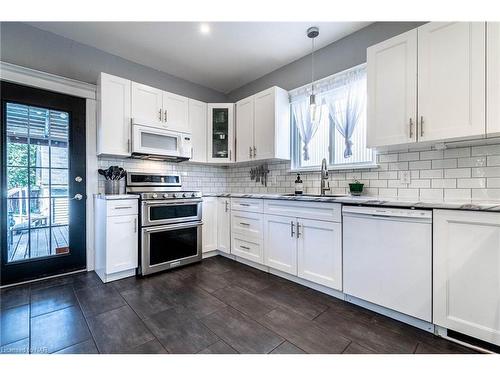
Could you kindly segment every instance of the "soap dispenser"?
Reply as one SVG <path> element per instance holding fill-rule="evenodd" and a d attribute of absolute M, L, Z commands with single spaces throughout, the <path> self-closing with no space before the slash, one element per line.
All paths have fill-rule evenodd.
<path fill-rule="evenodd" d="M 303 194 L 303 182 L 300 177 L 300 173 L 298 173 L 295 182 L 295 193 L 296 195 L 300 195 Z"/>

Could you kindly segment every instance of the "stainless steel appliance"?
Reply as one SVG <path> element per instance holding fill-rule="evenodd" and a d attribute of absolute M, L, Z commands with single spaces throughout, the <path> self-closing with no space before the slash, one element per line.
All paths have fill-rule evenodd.
<path fill-rule="evenodd" d="M 156 126 L 147 126 L 151 125 L 139 120 L 134 119 L 132 123 L 132 157 L 145 159 L 156 160 L 183 161 L 187 160 L 192 157 L 192 153 L 191 134 L 160 128 Z"/>
<path fill-rule="evenodd" d="M 169 269 L 201 260 L 202 232 L 202 194 L 198 191 L 182 191 L 180 176 L 174 174 L 130 172 L 127 175 L 127 192 L 140 194 L 140 233 L 139 244 L 140 254 L 139 258 L 140 262 L 138 271 L 141 275 L 145 275 Z"/>

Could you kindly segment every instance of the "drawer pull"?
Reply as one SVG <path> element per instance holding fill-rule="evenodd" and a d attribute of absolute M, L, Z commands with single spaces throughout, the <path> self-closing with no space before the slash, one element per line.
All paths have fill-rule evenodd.
<path fill-rule="evenodd" d="M 114 207 L 114 209 L 132 209 L 132 207 L 130 206 L 117 206 L 119 207 Z"/>
<path fill-rule="evenodd" d="M 240 222 L 240 225 L 249 226 L 251 225 L 248 223 Z"/>
<path fill-rule="evenodd" d="M 239 205 L 247 207 L 251 205 L 250 204 L 244 203 L 239 203 Z"/>
<path fill-rule="evenodd" d="M 242 245 L 240 245 L 241 248 L 246 250 L 250 250 L 250 248 L 246 246 Z"/>

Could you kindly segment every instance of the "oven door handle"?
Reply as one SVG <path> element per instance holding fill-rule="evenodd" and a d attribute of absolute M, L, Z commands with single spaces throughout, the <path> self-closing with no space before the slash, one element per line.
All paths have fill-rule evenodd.
<path fill-rule="evenodd" d="M 162 201 L 144 201 L 142 202 L 143 206 L 147 207 L 160 206 L 164 206 L 183 205 L 187 205 L 195 203 L 202 203 L 202 199 L 186 199 L 188 200 L 176 201 L 166 201 L 168 202 Z"/>
<path fill-rule="evenodd" d="M 169 230 L 179 229 L 193 227 L 200 226 L 203 224 L 202 221 L 193 221 L 189 222 L 176 224 L 170 224 L 162 225 L 147 227 L 142 227 L 142 230 L 147 233 Z"/>

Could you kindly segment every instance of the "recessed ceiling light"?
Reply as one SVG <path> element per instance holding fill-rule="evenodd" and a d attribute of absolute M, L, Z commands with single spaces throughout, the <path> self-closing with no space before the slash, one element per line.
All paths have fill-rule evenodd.
<path fill-rule="evenodd" d="M 201 24 L 200 27 L 200 32 L 203 34 L 209 34 L 210 32 L 210 26 L 207 24 Z"/>

